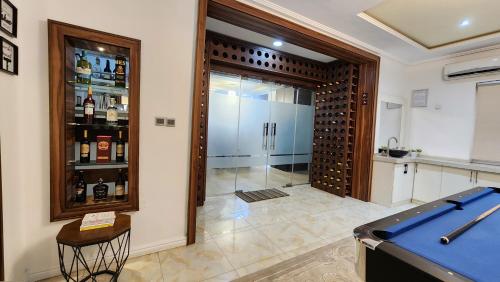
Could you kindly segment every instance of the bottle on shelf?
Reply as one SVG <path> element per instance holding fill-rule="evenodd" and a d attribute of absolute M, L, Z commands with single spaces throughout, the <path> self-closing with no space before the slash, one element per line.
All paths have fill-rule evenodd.
<path fill-rule="evenodd" d="M 125 144 L 122 139 L 122 131 L 119 131 L 118 134 L 118 139 L 116 143 L 116 162 L 124 162 L 125 160 Z"/>
<path fill-rule="evenodd" d="M 112 80 L 112 71 L 110 65 L 110 60 L 108 59 L 107 58 L 105 67 L 103 71 L 102 78 L 108 80 Z"/>
<path fill-rule="evenodd" d="M 120 200 L 124 199 L 125 197 L 125 181 L 123 173 L 121 169 L 119 169 L 117 181 L 116 179 L 115 183 L 115 199 Z"/>
<path fill-rule="evenodd" d="M 118 87 L 126 87 L 126 57 L 117 55 L 115 59 L 115 68 L 113 72 L 115 76 L 115 86 Z"/>
<path fill-rule="evenodd" d="M 93 193 L 94 201 L 106 200 L 108 195 L 108 189 L 109 189 L 108 185 L 104 184 L 104 182 L 102 178 L 99 178 L 98 182 L 93 188 Z"/>
<path fill-rule="evenodd" d="M 90 143 L 88 137 L 88 131 L 85 129 L 83 132 L 83 138 L 80 143 L 80 163 L 89 163 L 90 161 Z"/>
<path fill-rule="evenodd" d="M 87 191 L 87 185 L 84 179 L 83 171 L 79 171 L 78 175 L 79 174 L 77 182 L 75 188 L 75 202 L 81 203 L 85 203 L 87 199 L 86 197 Z"/>
<path fill-rule="evenodd" d="M 110 103 L 107 108 L 106 119 L 106 123 L 110 125 L 117 125 L 118 123 L 118 111 L 116 105 L 116 99 L 112 97 L 111 99 L 110 97 Z"/>
<path fill-rule="evenodd" d="M 92 69 L 91 71 L 92 66 L 88 61 L 84 50 L 82 50 L 81 54 L 76 53 L 75 55 L 79 57 L 77 61 L 76 68 L 76 79 L 78 83 L 89 84 L 91 83 L 91 79 Z"/>
<path fill-rule="evenodd" d="M 88 88 L 88 94 L 83 104 L 84 108 L 84 123 L 88 124 L 92 124 L 94 122 L 95 108 L 95 101 L 92 97 L 92 89 L 90 85 Z"/>
<path fill-rule="evenodd" d="M 82 107 L 82 97 L 80 96 L 76 96 L 76 102 L 75 106 L 78 107 Z"/>
<path fill-rule="evenodd" d="M 92 77 L 99 79 L 102 71 L 100 63 L 100 58 L 97 56 L 96 55 L 95 63 L 92 68 Z"/>

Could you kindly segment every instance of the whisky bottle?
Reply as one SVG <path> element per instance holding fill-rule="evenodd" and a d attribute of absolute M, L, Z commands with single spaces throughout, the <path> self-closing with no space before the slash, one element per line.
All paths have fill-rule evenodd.
<path fill-rule="evenodd" d="M 106 200 L 108 195 L 108 189 L 109 189 L 108 185 L 104 184 L 102 178 L 99 178 L 98 183 L 98 184 L 93 187 L 93 193 L 94 201 Z"/>
<path fill-rule="evenodd" d="M 95 108 L 95 101 L 92 97 L 92 89 L 89 85 L 88 90 L 88 94 L 86 99 L 85 99 L 83 104 L 84 108 L 84 123 L 88 124 L 92 124 L 94 120 Z"/>
<path fill-rule="evenodd" d="M 115 76 L 115 86 L 118 87 L 126 87 L 126 58 L 122 56 L 116 56 L 115 61 L 115 68 L 113 72 Z"/>
<path fill-rule="evenodd" d="M 115 199 L 120 200 L 125 198 L 125 182 L 122 170 L 120 169 L 119 168 L 118 177 L 115 183 Z"/>
<path fill-rule="evenodd" d="M 80 145 L 80 163 L 89 163 L 90 161 L 90 143 L 88 139 L 88 132 L 89 131 L 85 130 L 83 132 L 83 140 L 81 140 Z"/>
<path fill-rule="evenodd" d="M 81 203 L 85 203 L 86 202 L 87 186 L 87 185 L 84 179 L 83 172 L 84 171 L 79 171 L 79 175 L 78 180 L 75 187 L 75 202 Z"/>
<path fill-rule="evenodd" d="M 122 139 L 122 131 L 119 131 L 119 134 L 118 139 L 116 143 L 116 162 L 124 162 L 125 160 L 125 145 Z"/>
<path fill-rule="evenodd" d="M 115 98 L 110 98 L 110 104 L 107 109 L 106 119 L 106 123 L 110 125 L 116 125 L 118 122 L 118 113 L 117 108 L 115 105 L 116 101 Z"/>
<path fill-rule="evenodd" d="M 78 83 L 89 84 L 91 83 L 91 76 L 92 72 L 91 70 L 92 66 L 91 65 L 87 60 L 86 56 L 85 51 L 82 50 L 81 54 L 76 53 L 75 55 L 79 57 L 77 61 L 76 68 L 76 75 L 77 81 Z"/>

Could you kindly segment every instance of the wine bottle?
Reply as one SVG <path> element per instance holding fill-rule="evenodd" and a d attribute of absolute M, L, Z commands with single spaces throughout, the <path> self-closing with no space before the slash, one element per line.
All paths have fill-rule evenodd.
<path fill-rule="evenodd" d="M 125 195 L 125 182 L 122 170 L 120 169 L 119 168 L 118 177 L 115 183 L 115 199 L 119 200 L 124 199 Z"/>
<path fill-rule="evenodd" d="M 115 98 L 110 98 L 110 104 L 107 109 L 106 119 L 106 123 L 110 125 L 116 125 L 118 122 L 118 113 L 117 108 L 115 105 L 116 101 Z"/>
<path fill-rule="evenodd" d="M 111 80 L 112 78 L 112 73 L 110 65 L 110 61 L 108 58 L 106 61 L 105 69 L 104 67 L 102 78 L 107 80 Z"/>
<path fill-rule="evenodd" d="M 82 50 L 81 54 L 76 53 L 76 56 L 80 57 L 77 61 L 76 68 L 76 75 L 77 81 L 78 83 L 89 84 L 91 83 L 91 76 L 92 72 L 91 70 L 92 66 L 91 65 L 87 60 L 86 56 L 85 51 Z"/>
<path fill-rule="evenodd" d="M 87 185 L 84 179 L 83 172 L 84 171 L 79 171 L 79 176 L 78 180 L 76 184 L 75 191 L 75 202 L 82 203 L 86 202 L 87 186 Z"/>
<path fill-rule="evenodd" d="M 124 162 L 125 160 L 125 145 L 122 139 L 122 131 L 119 131 L 119 135 L 118 139 L 116 143 L 116 162 Z"/>
<path fill-rule="evenodd" d="M 85 130 L 83 132 L 83 140 L 81 140 L 80 145 L 80 163 L 89 163 L 90 161 L 90 143 L 88 139 L 88 132 L 89 131 Z"/>
<path fill-rule="evenodd" d="M 108 193 L 108 189 L 109 189 L 108 185 L 104 184 L 102 178 L 99 178 L 98 183 L 98 184 L 93 187 L 93 193 L 94 201 L 105 200 L 107 199 Z"/>
<path fill-rule="evenodd" d="M 89 85 L 88 90 L 88 94 L 83 104 L 84 108 L 84 123 L 88 124 L 92 124 L 94 120 L 95 108 L 95 101 L 92 97 L 92 89 Z"/>

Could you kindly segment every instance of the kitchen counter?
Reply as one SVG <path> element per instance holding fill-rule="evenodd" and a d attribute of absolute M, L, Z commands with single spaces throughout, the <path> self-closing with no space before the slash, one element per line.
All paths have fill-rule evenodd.
<path fill-rule="evenodd" d="M 410 163 L 417 163 L 434 165 L 441 166 L 450 167 L 462 169 L 479 171 L 484 172 L 496 173 L 500 174 L 500 165 L 492 165 L 476 163 L 473 163 L 468 160 L 455 159 L 438 157 L 426 156 L 422 156 L 414 158 L 408 157 L 399 158 L 387 157 L 380 154 L 375 154 L 373 158 L 374 161 L 384 162 L 397 164 Z"/>

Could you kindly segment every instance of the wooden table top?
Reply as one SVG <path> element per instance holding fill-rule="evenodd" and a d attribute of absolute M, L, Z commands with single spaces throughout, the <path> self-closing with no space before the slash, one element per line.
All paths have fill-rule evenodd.
<path fill-rule="evenodd" d="M 130 216 L 125 214 L 117 214 L 115 221 L 113 226 L 104 228 L 84 231 L 80 231 L 81 219 L 74 221 L 63 226 L 56 238 L 57 242 L 66 245 L 74 247 L 81 247 L 94 244 L 110 241 L 122 234 L 131 229 Z"/>

